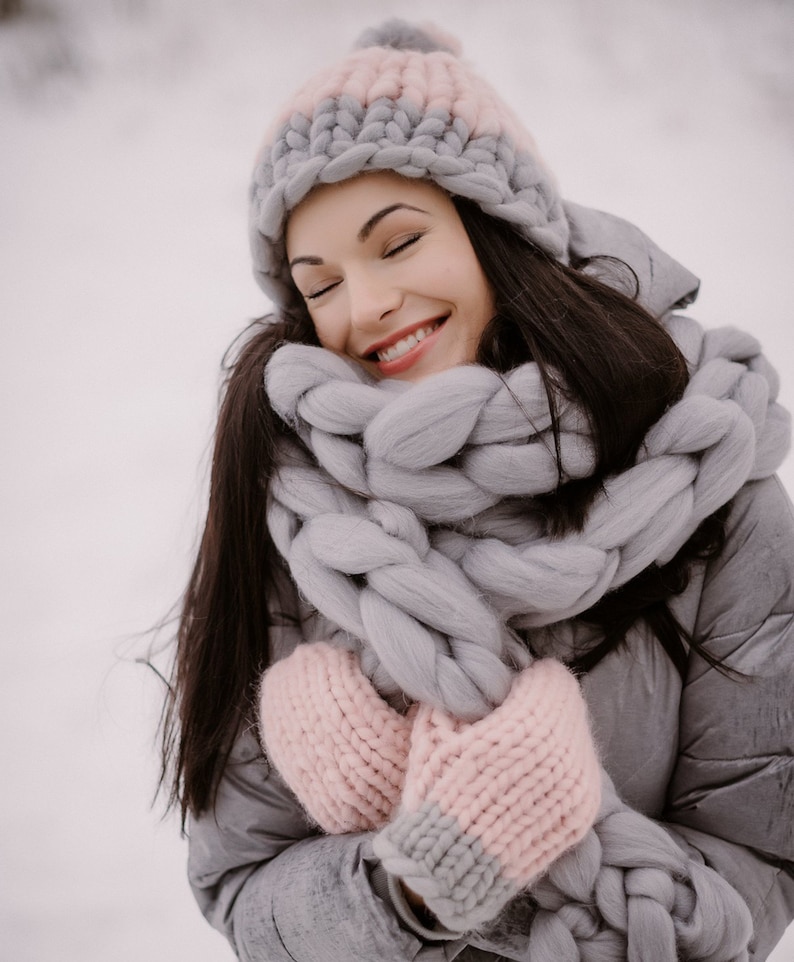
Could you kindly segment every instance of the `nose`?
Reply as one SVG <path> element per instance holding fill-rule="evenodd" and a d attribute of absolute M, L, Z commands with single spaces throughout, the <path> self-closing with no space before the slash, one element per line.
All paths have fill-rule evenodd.
<path fill-rule="evenodd" d="M 398 288 L 386 283 L 372 271 L 359 271 L 346 277 L 350 323 L 352 328 L 365 331 L 376 329 L 387 316 L 399 307 L 402 301 L 402 293 Z"/>

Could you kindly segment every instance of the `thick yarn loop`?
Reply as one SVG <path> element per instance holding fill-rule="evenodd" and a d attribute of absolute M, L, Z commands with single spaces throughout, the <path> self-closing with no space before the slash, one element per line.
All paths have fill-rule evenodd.
<path fill-rule="evenodd" d="M 311 817 L 325 832 L 335 834 L 377 829 L 389 820 L 401 794 L 410 740 L 410 721 L 389 707 L 361 672 L 355 654 L 323 642 L 299 646 L 289 657 L 273 665 L 263 676 L 260 705 L 263 738 L 268 755 Z"/>
<path fill-rule="evenodd" d="M 530 937 L 537 941 L 540 962 L 551 962 L 557 956 L 541 954 L 555 944 L 576 945 L 575 960 L 644 962 L 651 956 L 657 962 L 676 962 L 680 959 L 700 959 L 712 962 L 745 962 L 753 925 L 748 907 L 732 887 L 713 871 L 686 855 L 661 826 L 623 805 L 607 777 L 603 775 L 602 805 L 593 830 L 579 845 L 562 855 L 530 890 L 540 909 Z"/>
<path fill-rule="evenodd" d="M 478 643 L 461 638 L 449 637 L 438 631 L 421 627 L 417 630 L 416 623 L 408 613 L 386 602 L 378 592 L 365 588 L 360 599 L 363 624 L 378 638 L 383 625 L 388 625 L 389 634 L 384 644 L 372 646 L 384 675 L 378 685 L 394 695 L 401 691 L 394 680 L 404 674 L 406 657 L 411 657 L 414 672 L 424 675 L 426 681 L 416 686 L 415 690 L 426 692 L 425 702 L 437 704 L 457 701 L 461 706 L 461 718 L 480 718 L 503 699 L 510 686 L 513 674 L 501 659 Z M 461 669 L 463 665 L 479 666 L 480 671 L 473 673 Z"/>
<path fill-rule="evenodd" d="M 504 377 L 478 366 L 459 367 L 413 386 L 368 382 L 365 372 L 321 349 L 292 344 L 278 350 L 267 368 L 267 388 L 273 406 L 303 440 L 308 451 L 298 464 L 293 451 L 285 457 L 271 497 L 274 518 L 285 507 L 294 512 L 294 522 L 279 521 L 278 530 L 295 532 L 319 515 L 339 513 L 340 485 L 350 497 L 340 510 L 351 517 L 368 517 L 368 503 L 398 503 L 428 528 L 433 549 L 447 554 L 464 577 L 460 587 L 475 586 L 464 609 L 473 622 L 482 606 L 493 607 L 503 621 L 520 616 L 521 627 L 541 626 L 575 616 L 655 562 L 667 562 L 707 516 L 731 498 L 746 480 L 778 467 L 785 452 L 789 430 L 787 414 L 775 403 L 776 379 L 767 379 L 756 341 L 731 330 L 705 332 L 692 320 L 673 317 L 668 327 L 693 368 L 686 394 L 650 429 L 635 466 L 606 481 L 582 532 L 554 541 L 538 531 L 535 519 L 516 522 L 516 536 L 492 537 L 489 511 L 508 497 L 531 497 L 555 490 L 558 475 L 549 422 L 549 402 L 539 387 L 536 365 L 524 365 Z M 312 584 L 293 569 L 297 582 L 329 617 L 338 616 L 339 570 L 334 568 L 335 541 L 323 551 L 319 537 L 313 541 L 323 558 L 308 559 L 309 548 L 300 545 L 301 568 L 320 581 Z M 584 415 L 564 403 L 559 449 L 565 478 L 584 477 L 593 470 L 592 441 L 583 431 Z M 388 601 L 438 631 L 456 637 L 457 627 L 429 620 L 437 605 L 392 595 Z M 354 574 L 383 570 L 394 550 L 387 541 L 378 541 L 374 526 L 367 529 L 372 541 Z M 415 673 L 394 679 L 397 686 L 419 700 L 427 698 L 427 684 L 418 690 Z M 361 617 L 352 611 L 339 622 L 355 634 L 360 629 Z M 397 643 L 387 623 L 382 644 Z M 426 562 L 417 554 L 413 566 L 419 573 Z M 287 560 L 297 549 L 279 544 Z M 471 718 L 473 705 L 456 706 Z"/>
<path fill-rule="evenodd" d="M 302 573 L 299 583 L 306 598 L 346 631 L 368 641 L 391 679 L 400 678 L 409 660 L 417 681 L 406 694 L 415 700 L 438 704 L 458 704 L 461 717 L 480 718 L 505 698 L 513 675 L 507 663 L 526 663 L 526 654 L 487 605 L 470 606 L 472 586 L 457 566 L 428 546 L 422 558 L 413 547 L 360 515 L 321 514 L 308 521 L 294 537 L 289 554 L 291 569 Z M 366 572 L 369 586 L 359 589 L 349 576 Z M 283 512 L 276 510 L 278 530 L 291 524 Z M 428 613 L 421 623 L 411 612 L 418 607 Z M 401 690 L 395 681 L 387 688 L 392 694 Z"/>

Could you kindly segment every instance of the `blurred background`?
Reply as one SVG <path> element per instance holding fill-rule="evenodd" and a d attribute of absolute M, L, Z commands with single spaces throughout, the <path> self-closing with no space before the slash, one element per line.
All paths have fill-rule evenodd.
<path fill-rule="evenodd" d="M 189 894 L 177 821 L 152 802 L 158 772 L 154 733 L 163 690 L 154 673 L 136 662 L 153 641 L 166 643 L 170 630 L 149 634 L 177 602 L 188 573 L 206 498 L 207 453 L 216 407 L 222 353 L 239 330 L 267 307 L 250 274 L 246 235 L 246 192 L 251 160 L 272 114 L 310 70 L 341 55 L 364 27 L 392 15 L 433 20 L 459 35 L 466 53 L 524 118 L 569 198 L 628 217 L 702 278 L 702 294 L 692 313 L 708 326 L 735 324 L 754 331 L 783 376 L 783 400 L 794 407 L 792 224 L 794 220 L 794 4 L 787 0 L 370 0 L 0 0 L 0 349 L 2 353 L 2 634 L 0 638 L 0 720 L 3 732 L 0 848 L 2 957 L 19 962 L 223 961 L 232 953 L 202 920 Z M 794 929 L 773 959 L 794 961 Z M 792 460 L 781 474 L 794 492 Z"/>

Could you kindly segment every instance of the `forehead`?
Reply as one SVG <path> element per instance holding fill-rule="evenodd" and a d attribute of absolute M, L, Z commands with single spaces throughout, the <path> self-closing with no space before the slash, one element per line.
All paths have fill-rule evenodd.
<path fill-rule="evenodd" d="M 431 181 L 407 178 L 391 172 L 365 173 L 342 183 L 319 185 L 291 213 L 286 226 L 287 247 L 291 247 L 291 240 L 303 241 L 319 230 L 332 229 L 347 223 L 356 228 L 373 213 L 391 204 L 404 203 L 437 215 L 456 213 L 448 194 Z"/>

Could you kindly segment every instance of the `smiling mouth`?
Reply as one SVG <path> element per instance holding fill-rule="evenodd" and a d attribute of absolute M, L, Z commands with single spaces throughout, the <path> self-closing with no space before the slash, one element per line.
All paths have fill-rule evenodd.
<path fill-rule="evenodd" d="M 401 339 L 394 344 L 387 348 L 376 352 L 377 359 L 381 362 L 392 362 L 402 357 L 419 344 L 423 340 L 438 329 L 444 322 L 446 318 L 435 321 L 414 331 L 406 337 Z"/>

